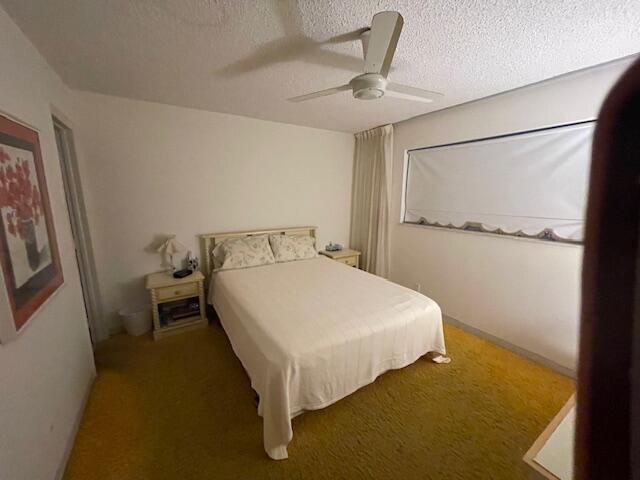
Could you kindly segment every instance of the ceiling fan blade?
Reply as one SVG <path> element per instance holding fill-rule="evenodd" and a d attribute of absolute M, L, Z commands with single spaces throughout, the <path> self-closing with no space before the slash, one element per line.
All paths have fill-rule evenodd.
<path fill-rule="evenodd" d="M 397 12 L 388 11 L 378 13 L 373 17 L 365 58 L 365 73 L 375 73 L 387 77 L 404 22 L 402 16 Z"/>
<path fill-rule="evenodd" d="M 358 40 L 363 33 L 369 30 L 369 27 L 365 27 L 343 34 L 338 35 L 330 38 L 322 43 L 332 44 L 336 44 L 354 41 Z"/>
<path fill-rule="evenodd" d="M 443 96 L 443 94 L 414 87 L 389 82 L 386 87 L 386 94 L 389 96 L 427 103 L 431 103 L 436 99 Z"/>
<path fill-rule="evenodd" d="M 295 97 L 289 98 L 288 101 L 295 102 L 300 102 L 334 94 L 343 91 L 352 89 L 350 88 L 352 87 L 348 84 L 316 92 Z"/>

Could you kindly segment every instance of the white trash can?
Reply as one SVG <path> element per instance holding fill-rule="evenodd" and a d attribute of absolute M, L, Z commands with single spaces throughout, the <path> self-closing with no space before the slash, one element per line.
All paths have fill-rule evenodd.
<path fill-rule="evenodd" d="M 125 307 L 118 312 L 122 319 L 126 331 L 129 335 L 136 336 L 142 335 L 150 331 L 152 323 L 151 318 L 151 310 L 149 305 L 136 305 L 129 307 Z"/>

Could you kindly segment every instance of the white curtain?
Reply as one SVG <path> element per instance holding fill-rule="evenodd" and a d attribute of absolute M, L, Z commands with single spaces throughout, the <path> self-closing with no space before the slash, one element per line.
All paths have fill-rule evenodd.
<path fill-rule="evenodd" d="M 459 228 L 474 226 L 481 231 L 496 232 L 532 237 L 579 242 L 583 239 L 584 216 L 594 123 L 586 123 L 443 147 L 428 148 L 410 151 L 405 202 L 405 222 Z"/>
<path fill-rule="evenodd" d="M 391 124 L 356 134 L 354 162 L 351 219 L 351 247 L 361 251 L 361 267 L 368 272 L 384 277 L 388 276 L 389 270 L 389 199 L 393 146 L 393 128 Z"/>

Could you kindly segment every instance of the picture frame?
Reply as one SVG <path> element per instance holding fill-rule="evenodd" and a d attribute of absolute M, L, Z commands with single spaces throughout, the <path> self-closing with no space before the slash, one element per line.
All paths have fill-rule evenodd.
<path fill-rule="evenodd" d="M 38 310 L 64 283 L 64 279 L 45 175 L 38 132 L 0 113 L 0 264 L 6 297 L 6 302 L 10 315 L 0 314 L 0 342 L 5 343 L 16 337 L 25 327 Z"/>

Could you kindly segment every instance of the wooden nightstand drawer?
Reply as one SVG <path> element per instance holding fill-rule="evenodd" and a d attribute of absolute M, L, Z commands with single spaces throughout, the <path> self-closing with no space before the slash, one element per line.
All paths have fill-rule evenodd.
<path fill-rule="evenodd" d="M 193 296 L 198 296 L 198 283 L 191 283 L 189 284 L 185 284 L 167 287 L 159 288 L 156 289 L 156 293 L 158 301 L 166 300 L 178 297 Z"/>
<path fill-rule="evenodd" d="M 343 258 L 340 258 L 335 260 L 341 263 L 345 264 L 349 266 L 355 267 L 357 264 L 356 257 L 347 257 Z"/>
<path fill-rule="evenodd" d="M 349 266 L 359 268 L 359 259 L 361 254 L 359 251 L 351 249 L 345 249 L 337 251 L 320 251 L 319 253 L 332 259 L 336 261 L 344 264 Z"/>

